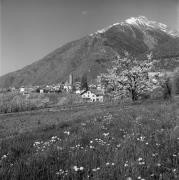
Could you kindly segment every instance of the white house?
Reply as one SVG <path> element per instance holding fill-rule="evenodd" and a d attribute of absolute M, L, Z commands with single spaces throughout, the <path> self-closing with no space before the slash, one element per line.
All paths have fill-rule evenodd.
<path fill-rule="evenodd" d="M 100 101 L 98 102 L 103 102 L 104 97 L 103 99 L 104 95 L 100 92 L 96 91 L 92 91 L 88 90 L 89 91 L 86 91 L 82 93 L 81 94 L 81 95 L 83 99 L 91 102 L 95 102 Z"/>
<path fill-rule="evenodd" d="M 40 89 L 40 93 L 44 93 L 44 89 Z"/>
<path fill-rule="evenodd" d="M 66 92 L 72 91 L 72 85 L 71 85 L 67 83 L 65 83 L 64 88 L 64 90 L 68 91 Z"/>
<path fill-rule="evenodd" d="M 25 88 L 23 87 L 21 87 L 20 90 L 21 93 L 24 93 L 25 92 Z"/>

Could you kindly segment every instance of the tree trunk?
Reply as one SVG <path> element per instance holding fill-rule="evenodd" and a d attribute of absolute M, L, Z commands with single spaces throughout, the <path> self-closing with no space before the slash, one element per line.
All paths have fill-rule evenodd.
<path fill-rule="evenodd" d="M 131 93 L 132 97 L 132 101 L 136 101 L 138 99 L 137 94 L 134 88 L 133 90 L 132 88 Z"/>

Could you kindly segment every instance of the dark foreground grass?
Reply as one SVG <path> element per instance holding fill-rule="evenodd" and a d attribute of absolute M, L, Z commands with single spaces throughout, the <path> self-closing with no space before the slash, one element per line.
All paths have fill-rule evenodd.
<path fill-rule="evenodd" d="M 0 151 L 0 179 L 7 180 L 26 180 L 30 179 L 35 180 L 54 180 L 58 179 L 71 180 L 85 180 L 89 179 L 93 180 L 134 180 L 138 179 L 153 180 L 175 180 L 179 179 L 179 140 L 170 138 L 170 133 L 176 122 L 176 117 L 175 112 L 178 107 L 177 103 L 150 103 L 125 107 L 105 108 L 101 111 L 95 113 L 87 114 L 87 113 L 77 117 L 74 121 L 63 121 L 55 125 L 50 125 L 43 127 L 31 132 L 24 133 L 2 141 Z"/>

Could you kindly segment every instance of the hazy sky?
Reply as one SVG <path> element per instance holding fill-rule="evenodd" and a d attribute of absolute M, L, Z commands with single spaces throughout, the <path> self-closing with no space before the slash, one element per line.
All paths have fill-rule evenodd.
<path fill-rule="evenodd" d="M 121 22 L 130 17 L 142 15 L 154 20 L 164 23 L 175 29 L 179 29 L 179 0 L 0 0 L 1 2 L 0 17 L 2 22 L 0 25 L 2 32 L 1 44 L 0 49 L 2 49 L 2 53 L 0 65 L 0 75 L 19 69 L 33 62 L 42 58 L 49 53 L 67 42 L 74 40 L 96 31 L 117 22 Z"/>

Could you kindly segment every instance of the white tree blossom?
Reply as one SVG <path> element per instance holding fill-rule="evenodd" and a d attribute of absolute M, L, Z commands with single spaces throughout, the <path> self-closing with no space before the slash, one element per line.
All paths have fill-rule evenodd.
<path fill-rule="evenodd" d="M 118 55 L 113 62 L 113 64 L 112 68 L 108 69 L 107 73 L 101 75 L 107 84 L 108 88 L 110 87 L 113 91 L 114 94 L 119 97 L 129 95 L 131 96 L 133 101 L 137 100 L 140 96 L 148 93 L 149 92 L 153 90 L 154 86 L 154 82 L 149 78 L 148 73 L 152 70 L 153 64 L 151 61 L 151 55 L 149 55 L 147 60 L 137 61 L 137 60 L 133 58 L 129 58 L 129 56 L 122 58 Z"/>

